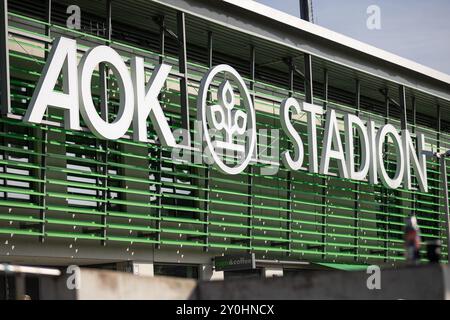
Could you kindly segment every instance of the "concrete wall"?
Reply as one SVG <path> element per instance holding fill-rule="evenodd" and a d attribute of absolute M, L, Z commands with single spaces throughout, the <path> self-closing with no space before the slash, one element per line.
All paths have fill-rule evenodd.
<path fill-rule="evenodd" d="M 367 286 L 367 281 L 370 275 L 365 272 L 344 272 L 340 271 L 324 272 L 308 272 L 294 276 L 276 277 L 269 279 L 240 279 L 224 281 L 205 281 L 197 282 L 193 280 L 162 277 L 153 277 L 137 276 L 127 273 L 81 269 L 78 278 L 79 290 L 68 290 L 66 285 L 67 281 L 67 275 L 57 279 L 48 279 L 41 296 L 45 299 L 79 299 L 83 300 L 110 299 L 157 299 L 184 300 L 188 299 L 199 300 L 221 299 L 230 300 L 256 300 L 260 299 L 279 300 L 324 299 L 366 299 L 371 300 L 386 299 L 390 300 L 405 299 L 417 299 L 421 300 L 434 299 L 450 299 L 450 267 L 436 265 L 418 266 L 399 269 L 389 269 L 381 271 L 381 290 L 370 290 Z"/>
<path fill-rule="evenodd" d="M 319 299 L 367 299 L 371 300 L 386 299 L 390 300 L 405 299 L 417 299 L 421 300 L 434 299 L 450 299 L 450 268 L 437 265 L 429 265 L 430 266 L 411 267 L 399 269 L 389 269 L 381 271 L 381 290 L 369 290 L 367 286 L 367 280 L 372 275 L 365 272 L 345 272 L 341 271 L 331 272 L 309 272 L 305 275 L 286 276 L 281 278 L 275 278 L 261 280 L 257 279 L 235 280 L 220 282 L 200 282 L 196 292 L 196 299 L 216 299 L 249 300 L 267 299 L 276 300 Z"/>
<path fill-rule="evenodd" d="M 74 282 L 65 275 L 57 279 L 45 278 L 41 292 L 41 296 L 43 300 L 54 299 L 59 300 L 63 299 L 74 300 L 187 300 L 191 298 L 195 290 L 196 284 L 195 280 L 161 277 L 136 276 L 132 274 L 112 271 L 102 271 L 91 269 L 81 269 Z M 78 284 L 73 290 L 69 290 L 66 284 L 68 282 L 74 284 Z"/>

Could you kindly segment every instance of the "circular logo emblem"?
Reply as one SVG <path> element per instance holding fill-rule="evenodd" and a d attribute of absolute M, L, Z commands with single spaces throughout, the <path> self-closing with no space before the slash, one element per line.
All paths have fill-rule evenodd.
<path fill-rule="evenodd" d="M 235 175 L 241 173 L 249 164 L 256 147 L 256 120 L 254 107 L 249 92 L 243 79 L 235 69 L 227 65 L 219 65 L 209 70 L 202 79 L 197 103 L 198 117 L 202 124 L 203 131 L 208 148 L 214 162 L 221 171 L 228 174 Z M 217 90 L 217 96 L 216 103 L 208 103 L 208 92 L 215 78 L 222 80 Z M 233 85 L 237 87 L 239 91 L 239 98 L 238 100 L 233 89 Z"/>

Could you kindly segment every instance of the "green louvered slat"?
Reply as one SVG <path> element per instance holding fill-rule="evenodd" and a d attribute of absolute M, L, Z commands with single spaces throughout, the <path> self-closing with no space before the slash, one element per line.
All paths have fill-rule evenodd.
<path fill-rule="evenodd" d="M 66 225 L 71 226 L 91 227 L 103 227 L 103 225 L 99 224 L 100 223 L 86 221 L 74 220 L 53 219 L 52 219 L 46 219 L 46 222 L 50 224 Z"/>
<path fill-rule="evenodd" d="M 114 229 L 131 230 L 138 231 L 155 232 L 159 232 L 160 230 L 154 228 L 143 226 L 139 226 L 120 224 L 116 224 L 110 223 L 109 222 L 108 227 Z"/>
<path fill-rule="evenodd" d="M 44 209 L 44 207 L 42 206 L 37 205 L 33 203 L 27 202 L 17 201 L 5 200 L 1 200 L 0 198 L 0 206 L 9 207 L 25 208 L 32 209 Z"/>
<path fill-rule="evenodd" d="M 1 187 L 0 185 L 0 192 L 14 193 L 18 194 L 31 195 L 43 195 L 43 193 L 37 192 L 33 190 L 21 188 L 5 187 Z"/>
<path fill-rule="evenodd" d="M 98 211 L 94 209 L 88 209 L 75 207 L 65 206 L 60 206 L 48 205 L 47 208 L 47 210 L 54 211 L 60 211 L 70 213 L 88 214 L 95 215 L 105 215 L 105 213 L 103 212 Z"/>
<path fill-rule="evenodd" d="M 46 236 L 54 238 L 65 238 L 76 239 L 95 240 L 104 240 L 104 238 L 95 234 L 74 233 L 66 232 L 62 232 L 48 231 L 50 232 L 46 232 Z"/>
<path fill-rule="evenodd" d="M 106 177 L 106 175 L 79 170 L 72 169 L 60 168 L 52 166 L 48 166 L 46 170 L 60 172 L 68 174 L 72 174 L 90 177 Z"/>
<path fill-rule="evenodd" d="M 45 182 L 45 180 L 40 179 L 32 177 L 32 176 L 19 175 L 9 174 L 0 174 L 0 179 L 13 180 L 23 181 L 30 182 L 36 182 L 34 183 L 41 182 Z"/>
<path fill-rule="evenodd" d="M 156 244 L 160 243 L 159 242 L 155 240 L 149 238 L 141 237 L 143 238 L 131 237 L 126 237 L 112 236 L 108 236 L 107 240 L 112 241 L 120 242 L 133 243 L 155 244 Z"/>
<path fill-rule="evenodd" d="M 28 222 L 39 223 L 44 221 L 41 219 L 30 216 L 20 216 L 13 214 L 3 215 L 5 214 L 0 214 L 0 220 L 13 221 Z"/>
<path fill-rule="evenodd" d="M 0 234 L 11 234 L 15 235 L 34 236 L 41 236 L 42 234 L 42 233 L 29 229 L 23 229 L 5 228 L 0 228 Z"/>
<path fill-rule="evenodd" d="M 64 193 L 48 192 L 47 191 L 47 195 L 51 197 L 58 198 L 69 199 L 76 200 L 102 202 L 106 202 L 106 200 L 98 199 L 97 197 L 93 196 L 89 196 L 73 194 Z"/>
<path fill-rule="evenodd" d="M 159 206 L 155 204 L 150 203 L 138 202 L 132 201 L 118 200 L 108 199 L 107 201 L 112 204 L 116 204 L 123 205 L 140 207 L 151 208 L 158 208 Z"/>
<path fill-rule="evenodd" d="M 71 181 L 65 181 L 52 179 L 48 179 L 47 182 L 50 184 L 63 186 L 76 187 L 86 189 L 104 190 L 108 190 L 108 188 L 90 184 L 77 182 Z"/>
<path fill-rule="evenodd" d="M 152 220 L 160 220 L 160 218 L 147 214 L 141 214 L 126 212 L 116 212 L 110 211 L 107 213 L 109 216 L 118 217 L 132 219 Z"/>

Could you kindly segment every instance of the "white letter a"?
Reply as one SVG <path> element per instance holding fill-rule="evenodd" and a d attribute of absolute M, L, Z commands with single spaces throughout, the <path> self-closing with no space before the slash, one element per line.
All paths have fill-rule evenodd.
<path fill-rule="evenodd" d="M 47 62 L 42 72 L 42 74 L 36 87 L 24 118 L 25 122 L 41 124 L 44 115 L 48 106 L 63 109 L 65 110 L 65 129 L 80 130 L 79 115 L 77 69 L 77 48 L 76 41 L 62 37 L 54 42 Z M 59 92 L 54 90 L 56 84 L 62 69 L 63 75 L 63 92 Z"/>

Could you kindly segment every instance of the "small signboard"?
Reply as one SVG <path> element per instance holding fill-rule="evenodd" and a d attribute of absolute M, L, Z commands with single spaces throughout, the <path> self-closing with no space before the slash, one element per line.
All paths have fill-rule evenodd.
<path fill-rule="evenodd" d="M 255 256 L 253 252 L 252 254 L 234 255 L 228 255 L 215 257 L 214 260 L 215 271 L 228 271 L 245 270 L 249 270 L 256 269 Z"/>

